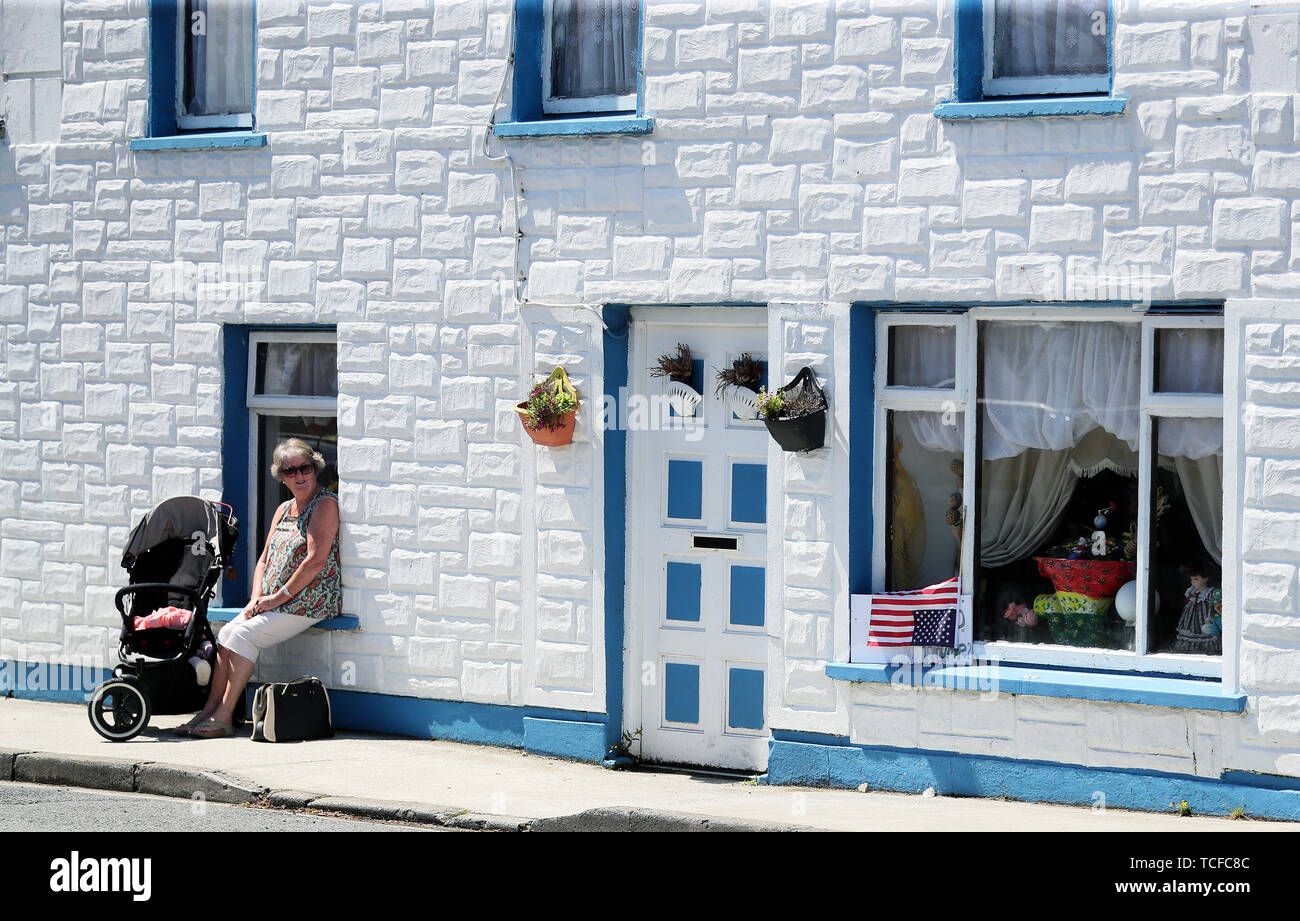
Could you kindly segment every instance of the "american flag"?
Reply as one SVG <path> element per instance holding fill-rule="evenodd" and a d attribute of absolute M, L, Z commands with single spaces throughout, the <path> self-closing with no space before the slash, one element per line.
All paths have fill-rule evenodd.
<path fill-rule="evenodd" d="M 917 645 L 950 647 L 955 646 L 958 594 L 958 578 L 954 578 L 920 589 L 900 592 L 878 593 L 871 596 L 868 646 L 910 646 Z"/>

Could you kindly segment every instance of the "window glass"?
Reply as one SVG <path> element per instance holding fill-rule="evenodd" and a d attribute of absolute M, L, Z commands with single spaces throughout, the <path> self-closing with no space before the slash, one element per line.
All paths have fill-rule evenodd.
<path fill-rule="evenodd" d="M 995 79 L 1014 78 L 1068 77 L 1103 75 L 1108 74 L 1107 28 L 1107 0 L 996 0 L 994 8 L 994 35 L 991 74 Z"/>
<path fill-rule="evenodd" d="M 252 0 L 186 0 L 182 23 L 182 114 L 191 117 L 211 117 L 251 113 L 254 39 Z"/>
<path fill-rule="evenodd" d="M 1162 328 L 1155 331 L 1156 369 L 1155 390 L 1160 392 L 1223 394 L 1224 331 L 1220 328 Z"/>
<path fill-rule="evenodd" d="M 1140 422 L 1140 328 L 1134 323 L 991 323 L 982 325 L 981 455 L 977 499 L 978 519 L 977 638 L 1100 648 L 1133 648 L 1133 633 L 1115 613 L 1114 598 L 1136 573 L 1136 544 L 1130 541 L 1138 516 L 1138 445 Z"/>
<path fill-rule="evenodd" d="M 1222 419 L 1153 419 L 1153 442 L 1157 450 L 1156 490 L 1151 517 L 1151 599 L 1153 616 L 1148 618 L 1148 647 L 1150 651 L 1219 656 L 1222 652 L 1221 576 L 1223 500 Z"/>
<path fill-rule="evenodd" d="M 284 395 L 338 397 L 337 363 L 337 346 L 332 343 L 259 342 L 256 349 L 255 393 L 261 395 Z"/>
<path fill-rule="evenodd" d="M 611 104 L 615 98 L 636 93 L 641 0 L 550 0 L 550 96 L 554 99 L 586 99 L 606 96 Z"/>
<path fill-rule="evenodd" d="M 909 409 L 916 395 L 884 389 L 885 437 L 876 457 L 883 484 L 883 591 L 903 591 L 943 581 L 961 568 L 964 517 L 972 515 L 975 569 L 963 578 L 964 590 L 974 594 L 974 640 L 1210 658 L 1222 655 L 1223 420 L 1213 399 L 1186 400 L 1186 410 L 1143 408 L 1143 398 L 1157 381 L 1176 394 L 1221 393 L 1223 335 L 1221 328 L 1155 328 L 1155 352 L 1143 363 L 1145 319 L 1115 319 L 1065 321 L 973 319 L 965 321 L 979 357 L 969 379 L 956 380 L 948 343 L 955 344 L 955 331 L 923 326 L 887 326 L 887 381 L 898 386 L 945 386 L 979 395 L 976 444 L 966 442 L 962 413 Z M 975 475 L 972 509 L 962 505 L 963 475 Z M 1146 595 L 1137 596 L 1138 565 L 1147 566 Z M 1139 522 L 1148 521 L 1147 544 L 1139 546 Z M 1197 413 L 1189 416 L 1159 416 L 1160 411 Z M 1144 420 L 1149 420 L 1150 441 L 1144 441 Z M 1046 650 L 1021 656 L 1060 655 Z"/>
<path fill-rule="evenodd" d="M 889 454 L 886 470 L 887 501 L 886 591 L 900 591 L 927 586 L 953 577 L 960 566 L 964 432 L 964 413 L 890 411 L 887 417 Z"/>
<path fill-rule="evenodd" d="M 888 327 L 889 341 L 888 345 L 889 365 L 887 383 L 891 386 L 930 388 L 953 388 L 955 384 L 956 326 L 896 326 Z"/>
<path fill-rule="evenodd" d="M 279 443 L 290 438 L 300 438 L 321 453 L 326 463 L 325 469 L 318 477 L 318 484 L 337 492 L 338 485 L 337 462 L 337 420 L 333 417 L 306 417 L 290 415 L 259 415 L 257 437 L 259 526 L 256 533 L 257 552 L 260 556 L 268 537 L 270 526 L 279 505 L 293 497 L 285 485 L 271 476 L 270 469 L 274 450 Z"/>

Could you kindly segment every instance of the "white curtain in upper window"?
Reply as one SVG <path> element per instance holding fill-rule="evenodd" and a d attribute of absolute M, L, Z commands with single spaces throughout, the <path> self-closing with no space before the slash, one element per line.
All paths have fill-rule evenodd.
<path fill-rule="evenodd" d="M 1136 450 L 1139 434 L 1141 385 L 1140 376 L 1141 334 L 1138 325 L 1103 322 L 1051 323 L 989 323 L 984 329 L 984 403 L 983 458 L 995 459 L 1015 456 L 1030 448 L 1057 451 L 1073 448 L 1091 429 L 1101 427 Z"/>
<path fill-rule="evenodd" d="M 636 73 L 641 0 L 551 0 L 551 69 L 550 96 L 558 98 L 576 98 L 625 95 L 636 92 Z"/>
<path fill-rule="evenodd" d="M 1156 355 L 1159 369 L 1155 389 L 1162 392 L 1223 394 L 1224 358 L 1224 332 L 1222 328 L 1192 327 L 1159 329 L 1156 333 Z"/>
<path fill-rule="evenodd" d="M 181 25 L 188 33 L 187 89 L 185 102 L 186 114 L 192 116 L 207 116 L 250 113 L 252 100 L 253 10 L 252 0 L 189 0 L 186 4 L 186 21 Z"/>
<path fill-rule="evenodd" d="M 896 325 L 891 328 L 890 344 L 891 378 L 887 383 L 892 386 L 927 388 L 951 388 L 955 386 L 956 326 L 926 326 Z"/>
<path fill-rule="evenodd" d="M 1139 325 L 1102 322 L 1012 322 L 983 324 L 983 484 L 980 496 L 981 563 L 993 567 L 1029 556 L 1051 535 L 1079 479 L 1109 469 L 1129 477 L 1137 474 L 1141 391 L 1141 331 Z M 1175 468 L 1201 541 L 1215 560 L 1222 560 L 1222 466 L 1223 420 L 1219 418 L 1161 418 L 1156 421 L 1160 461 Z M 1160 330 L 1158 353 L 1163 387 L 1172 392 L 1209 393 L 1222 390 L 1222 330 Z M 914 435 L 925 449 L 962 452 L 965 433 L 941 412 L 911 412 L 906 414 Z M 906 352 L 910 379 L 940 381 L 950 362 L 936 349 L 914 348 Z"/>
<path fill-rule="evenodd" d="M 983 325 L 983 460 L 1015 457 L 1029 449 L 1079 452 L 1086 435 L 1099 427 L 1114 436 L 1128 451 L 1106 450 L 1110 469 L 1126 470 L 1138 445 L 1141 395 L 1140 330 L 1136 324 L 1077 322 L 1008 322 Z M 1222 331 L 1214 335 L 1162 336 L 1160 355 L 1166 381 L 1190 392 L 1205 392 L 1222 373 Z M 1160 445 L 1162 455 L 1197 460 L 1222 453 L 1222 419 L 1162 419 Z M 931 450 L 961 452 L 965 434 L 940 412 L 917 412 L 907 414 L 917 441 Z M 949 360 L 937 349 L 918 348 L 907 351 L 908 376 L 917 380 L 939 380 L 950 373 Z M 1095 465 L 1080 457 L 1075 462 L 1080 472 L 1090 471 Z"/>
<path fill-rule="evenodd" d="M 1106 31 L 1107 0 L 996 0 L 992 74 L 995 78 L 1106 74 L 1109 70 Z"/>
<path fill-rule="evenodd" d="M 312 343 L 270 342 L 260 346 L 264 351 L 258 359 L 264 361 L 262 383 L 259 393 L 265 395 L 327 396 L 336 397 L 338 393 L 337 348 L 334 344 Z"/>

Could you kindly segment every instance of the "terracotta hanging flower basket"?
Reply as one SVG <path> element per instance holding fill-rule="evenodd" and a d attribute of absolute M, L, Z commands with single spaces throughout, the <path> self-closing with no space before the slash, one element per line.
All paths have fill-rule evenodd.
<path fill-rule="evenodd" d="M 564 368 L 560 365 L 545 380 L 534 387 L 526 401 L 517 404 L 516 409 L 525 431 L 536 444 L 554 447 L 572 443 L 576 424 L 576 411 L 578 404 L 578 396 Z"/>

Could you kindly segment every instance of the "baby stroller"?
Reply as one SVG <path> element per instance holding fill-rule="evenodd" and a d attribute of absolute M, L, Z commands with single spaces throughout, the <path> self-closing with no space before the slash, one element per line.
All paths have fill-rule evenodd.
<path fill-rule="evenodd" d="M 121 664 L 114 668 L 112 678 L 96 688 L 89 702 L 89 718 L 96 732 L 110 741 L 127 741 L 143 731 L 153 713 L 174 714 L 195 712 L 205 704 L 208 692 L 190 662 L 205 640 L 216 645 L 207 617 L 207 606 L 237 540 L 238 523 L 228 506 L 185 495 L 163 501 L 143 517 L 130 536 L 121 563 L 129 575 L 129 585 L 119 590 L 114 601 L 123 621 L 118 653 Z M 184 627 L 137 626 L 137 620 L 168 606 L 193 612 Z"/>

